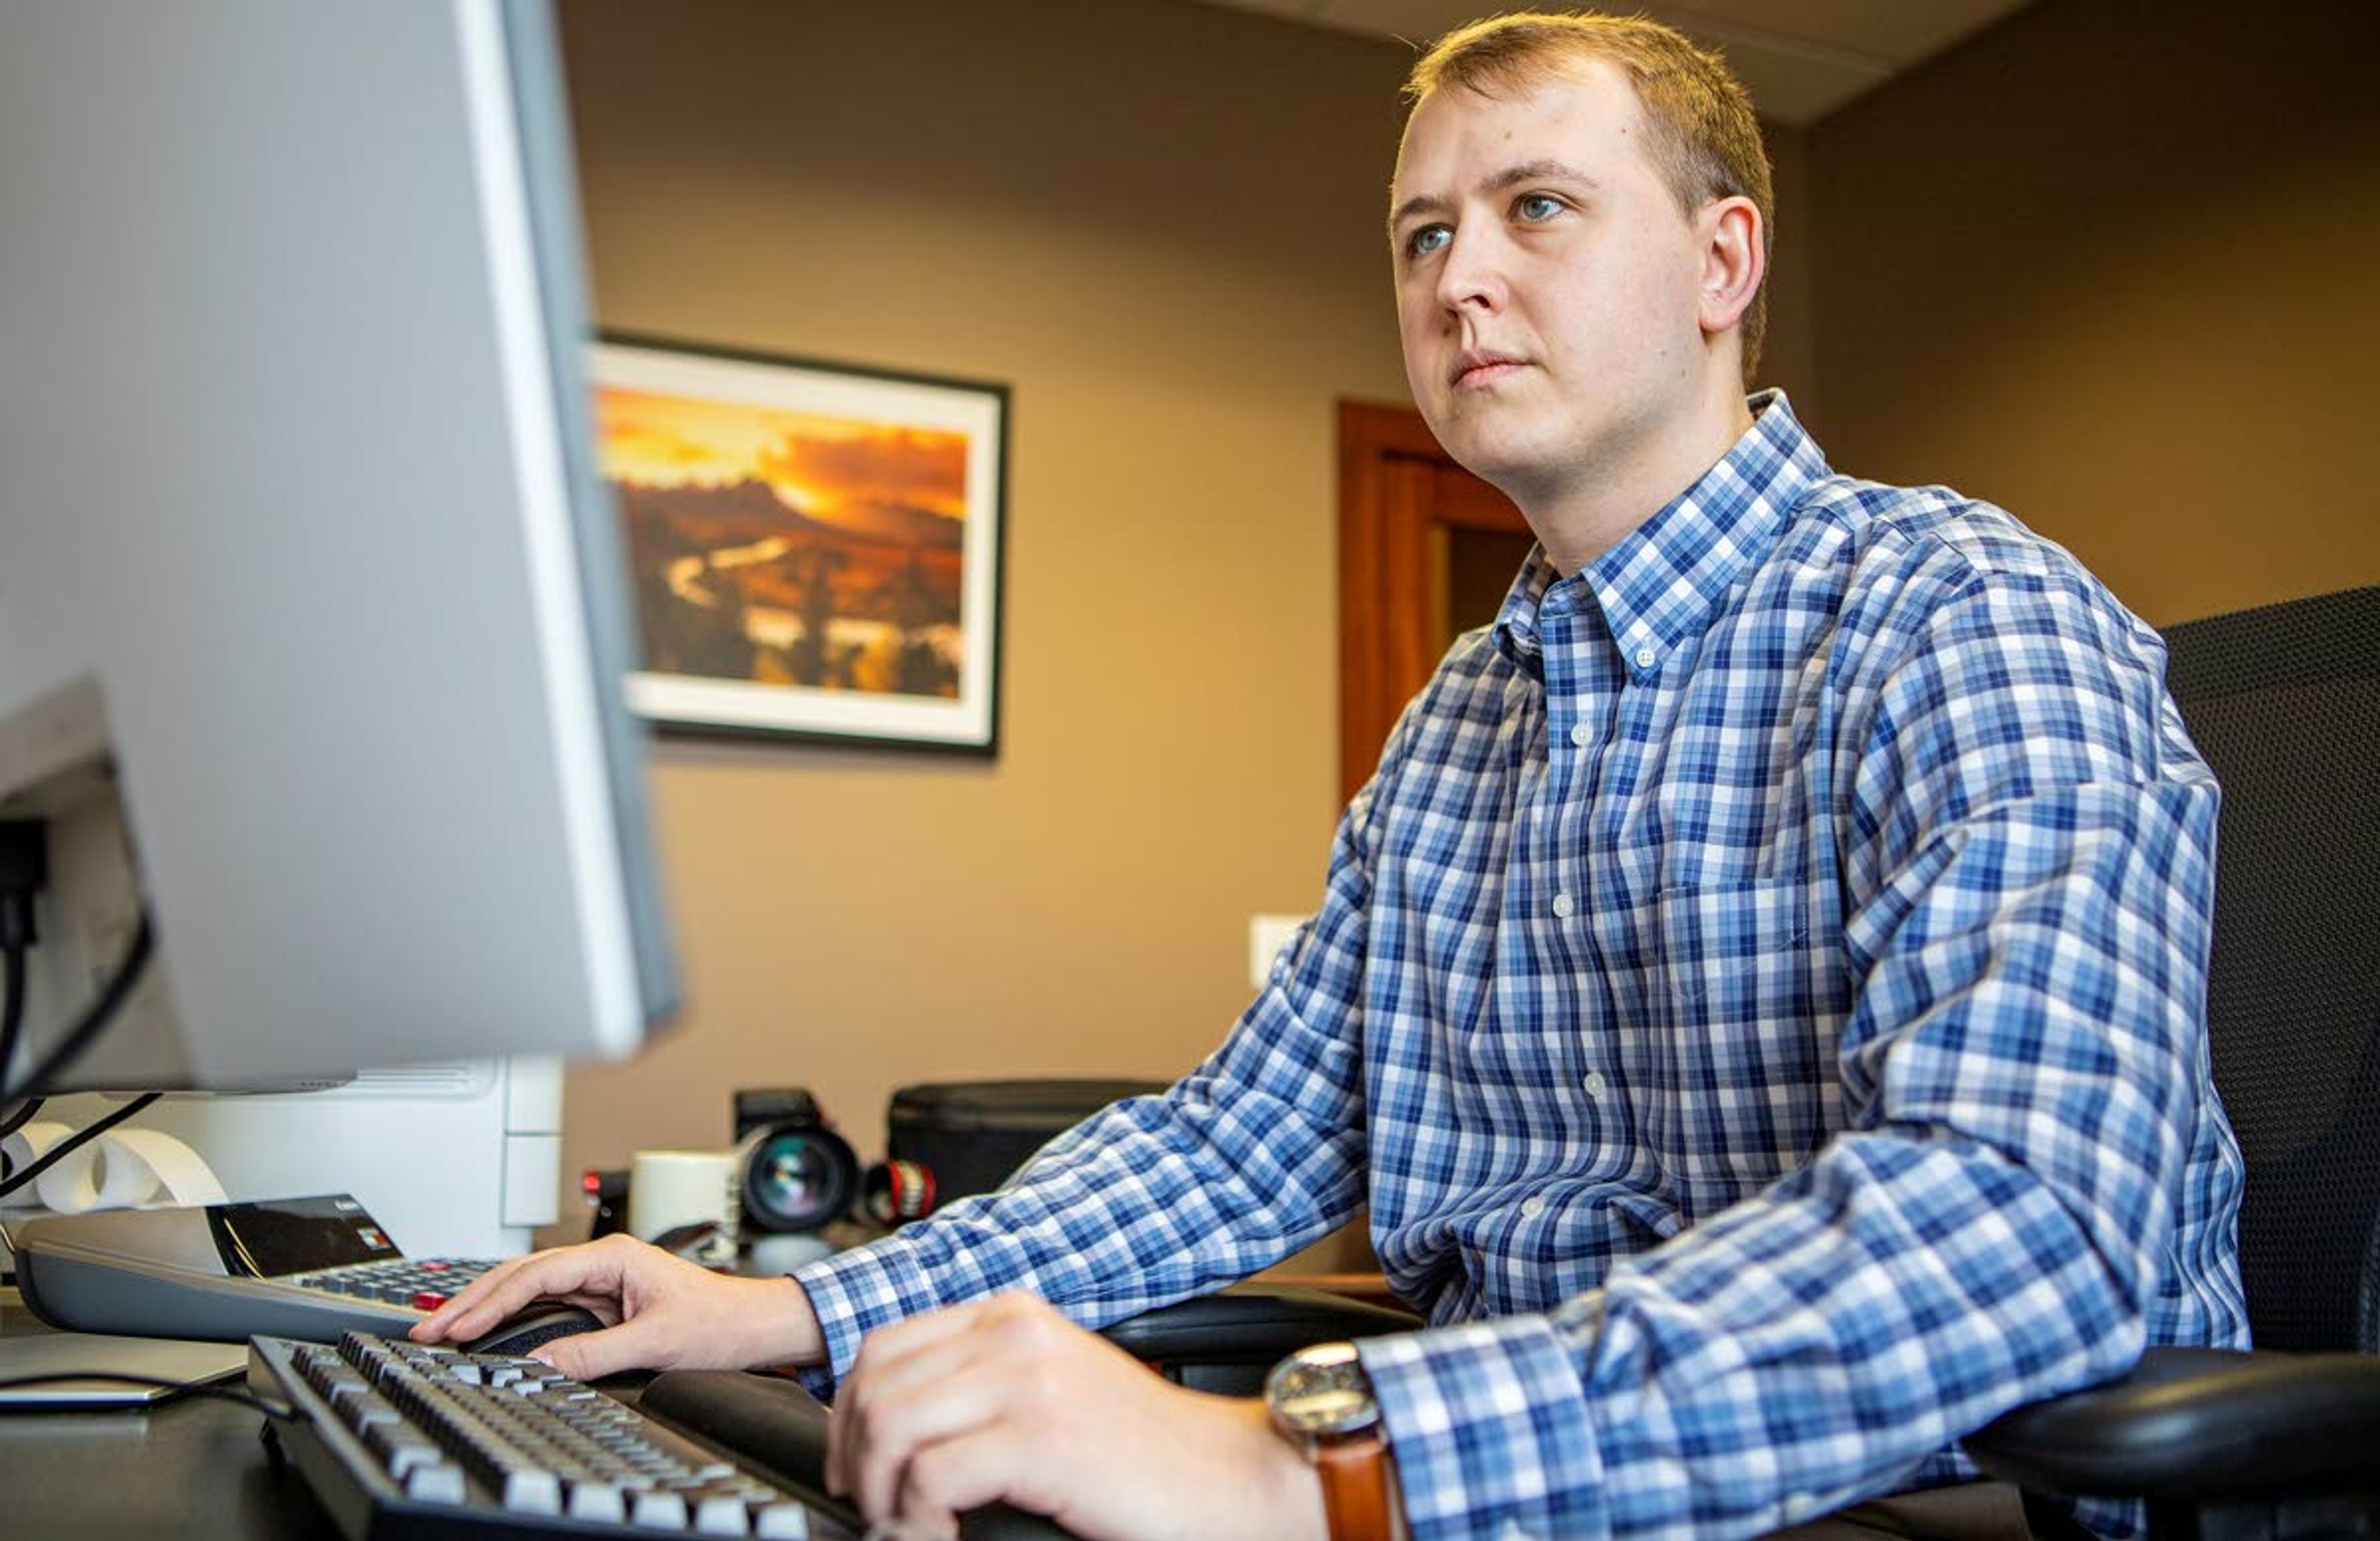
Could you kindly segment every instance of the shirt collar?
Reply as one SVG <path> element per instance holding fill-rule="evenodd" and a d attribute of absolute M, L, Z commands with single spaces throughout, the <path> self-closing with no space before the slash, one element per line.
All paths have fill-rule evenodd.
<path fill-rule="evenodd" d="M 1807 487 L 1828 472 L 1823 454 L 1796 419 L 1783 392 L 1771 390 L 1749 398 L 1754 423 L 1721 459 L 1687 489 L 1570 580 L 1560 577 L 1540 546 L 1533 550 L 1507 595 L 1494 627 L 1494 642 L 1509 660 L 1539 676 L 1538 613 L 1546 595 L 1558 583 L 1577 582 L 1590 591 L 1631 673 L 1653 669 L 1675 645 L 1705 629 L 1714 607 L 1742 571 L 1768 548 Z"/>

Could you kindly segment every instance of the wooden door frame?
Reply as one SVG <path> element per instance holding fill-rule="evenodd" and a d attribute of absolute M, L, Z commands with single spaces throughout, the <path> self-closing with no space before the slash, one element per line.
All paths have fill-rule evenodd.
<path fill-rule="evenodd" d="M 1527 524 L 1507 500 L 1458 467 L 1438 443 L 1417 412 L 1407 406 L 1342 400 L 1338 405 L 1341 795 L 1349 798 L 1370 775 L 1397 717 L 1439 661 L 1439 640 L 1433 633 L 1433 537 L 1459 528 L 1526 534 Z"/>

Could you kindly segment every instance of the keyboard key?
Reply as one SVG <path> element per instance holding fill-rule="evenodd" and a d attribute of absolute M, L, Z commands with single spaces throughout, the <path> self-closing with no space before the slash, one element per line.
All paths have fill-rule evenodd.
<path fill-rule="evenodd" d="M 801 1504 L 781 1500 L 759 1508 L 753 1512 L 753 1535 L 762 1541 L 809 1541 L 808 1511 Z"/>
<path fill-rule="evenodd" d="M 366 1433 L 367 1446 L 381 1459 L 383 1468 L 392 1478 L 403 1484 L 413 1470 L 422 1465 L 440 1463 L 441 1458 L 435 1444 L 408 1428 L 384 1426 Z"/>
<path fill-rule="evenodd" d="M 635 1495 L 631 1513 L 631 1523 L 641 1527 L 684 1530 L 687 1520 L 686 1506 L 682 1496 L 674 1492 L 663 1490 L 647 1490 Z"/>
<path fill-rule="evenodd" d="M 562 1511 L 562 1496 L 559 1481 L 551 1471 L 516 1467 L 502 1474 L 501 1500 L 506 1509 L 513 1511 L 543 1514 L 559 1514 Z"/>
<path fill-rule="evenodd" d="M 353 1370 L 343 1370 L 331 1378 L 328 1384 L 318 1388 L 334 1409 L 340 1409 L 347 1401 L 375 1397 L 370 1382 Z"/>
<path fill-rule="evenodd" d="M 376 1393 L 370 1394 L 334 1404 L 349 1428 L 359 1434 L 368 1434 L 375 1426 L 402 1426 L 404 1422 L 401 1413 L 383 1397 Z"/>
<path fill-rule="evenodd" d="M 467 1495 L 462 1469 L 450 1463 L 440 1462 L 417 1465 L 405 1478 L 407 1497 L 417 1501 L 462 1504 Z"/>
<path fill-rule="evenodd" d="M 626 1521 L 626 1499 L 625 1491 L 617 1483 L 586 1480 L 571 1483 L 567 1513 L 573 1519 L 606 1522 L 619 1523 Z"/>

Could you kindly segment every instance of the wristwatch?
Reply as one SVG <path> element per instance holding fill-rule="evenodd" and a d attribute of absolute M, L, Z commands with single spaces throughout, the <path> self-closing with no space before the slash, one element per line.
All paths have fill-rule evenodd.
<path fill-rule="evenodd" d="M 1279 1363 L 1268 1376 L 1264 1395 L 1276 1429 L 1305 1451 L 1321 1482 L 1330 1541 L 1392 1541 L 1397 1534 L 1390 1457 L 1372 1386 L 1352 1342 L 1338 1341 L 1305 1347 Z"/>

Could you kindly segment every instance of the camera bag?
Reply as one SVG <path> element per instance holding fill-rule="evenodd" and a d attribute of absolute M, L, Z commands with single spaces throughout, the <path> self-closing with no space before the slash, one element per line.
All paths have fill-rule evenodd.
<path fill-rule="evenodd" d="M 896 1089 L 889 1101 L 887 1159 L 910 1162 L 930 1173 L 934 1203 L 996 1189 L 1042 1147 L 1091 1114 L 1123 1098 L 1164 1091 L 1167 1083 L 1124 1079 L 1036 1079 L 924 1084 Z"/>

